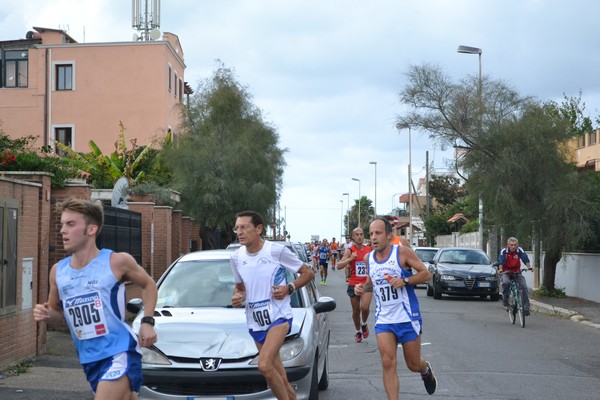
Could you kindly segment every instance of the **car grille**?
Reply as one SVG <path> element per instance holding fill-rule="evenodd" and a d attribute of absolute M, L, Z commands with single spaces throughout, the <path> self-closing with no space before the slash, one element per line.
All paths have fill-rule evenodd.
<path fill-rule="evenodd" d="M 151 390 L 168 395 L 189 396 L 216 396 L 237 395 L 250 394 L 260 392 L 267 390 L 266 382 L 257 381 L 255 382 L 233 382 L 195 383 L 187 383 L 183 384 L 173 383 L 163 383 L 156 385 L 147 385 Z"/>
<path fill-rule="evenodd" d="M 476 281 L 476 279 L 474 278 L 465 278 L 464 280 L 466 288 L 470 290 L 472 289 Z"/>

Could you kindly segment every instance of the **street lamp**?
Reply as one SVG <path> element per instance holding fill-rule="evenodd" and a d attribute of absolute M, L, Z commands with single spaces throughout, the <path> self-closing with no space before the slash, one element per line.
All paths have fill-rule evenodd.
<path fill-rule="evenodd" d="M 341 206 L 340 207 L 340 234 L 339 239 L 341 243 L 342 232 L 343 228 L 343 200 L 340 199 Z"/>
<path fill-rule="evenodd" d="M 477 54 L 479 62 L 478 94 L 479 108 L 479 133 L 481 137 L 482 131 L 483 107 L 482 82 L 482 49 L 474 47 L 460 45 L 457 50 L 459 53 L 468 54 Z M 483 236 L 483 203 L 482 198 L 480 193 L 479 198 L 478 210 L 479 212 L 479 230 L 478 235 L 481 248 L 485 251 L 484 241 Z"/>
<path fill-rule="evenodd" d="M 377 172 L 377 162 L 375 161 L 370 161 L 369 164 L 374 165 L 375 174 L 375 178 L 374 182 L 375 182 L 374 186 L 375 190 L 374 203 L 374 218 L 378 217 L 377 216 Z"/>
<path fill-rule="evenodd" d="M 347 211 L 348 215 L 347 222 L 347 226 L 346 235 L 350 235 L 349 226 L 349 220 L 350 216 L 349 214 L 350 210 L 349 203 L 349 193 L 344 193 L 341 195 L 347 196 Z"/>
<path fill-rule="evenodd" d="M 360 220 L 361 218 L 361 213 L 360 215 L 361 209 L 361 192 L 360 188 L 361 184 L 360 179 L 354 178 L 350 178 L 354 181 L 357 181 L 358 183 L 359 189 L 358 208 L 358 225 L 357 227 L 361 228 Z"/>

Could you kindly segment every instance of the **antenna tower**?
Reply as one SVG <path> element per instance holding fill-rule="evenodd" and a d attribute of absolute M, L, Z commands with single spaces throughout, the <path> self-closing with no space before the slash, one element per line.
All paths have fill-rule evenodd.
<path fill-rule="evenodd" d="M 158 28 L 160 27 L 160 0 L 132 0 L 132 27 L 138 31 L 139 35 L 134 33 L 133 40 L 149 41 L 158 39 L 160 36 L 160 32 Z"/>

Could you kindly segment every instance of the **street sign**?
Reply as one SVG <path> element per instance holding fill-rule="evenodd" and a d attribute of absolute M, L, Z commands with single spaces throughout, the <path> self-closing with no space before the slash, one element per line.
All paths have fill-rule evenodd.
<path fill-rule="evenodd" d="M 397 225 L 399 221 L 399 218 L 396 216 L 394 216 L 393 219 L 393 226 Z"/>

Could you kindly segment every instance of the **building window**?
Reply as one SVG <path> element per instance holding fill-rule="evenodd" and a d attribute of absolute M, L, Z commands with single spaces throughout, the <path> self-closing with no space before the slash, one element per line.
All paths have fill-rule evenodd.
<path fill-rule="evenodd" d="M 174 72 L 174 95 L 177 99 L 178 93 L 178 77 L 177 72 Z"/>
<path fill-rule="evenodd" d="M 4 72 L 3 86 L 9 88 L 15 88 L 28 87 L 28 50 L 19 50 L 17 51 L 5 51 L 2 58 L 3 63 L 2 68 Z"/>
<path fill-rule="evenodd" d="M 168 89 L 170 93 L 172 89 L 172 69 L 170 64 L 168 67 Z"/>
<path fill-rule="evenodd" d="M 578 148 L 582 148 L 585 147 L 585 135 L 582 135 L 577 137 L 577 146 Z"/>
<path fill-rule="evenodd" d="M 56 80 L 55 78 L 56 86 L 56 91 L 64 91 L 73 90 L 73 65 L 69 64 L 56 64 L 55 68 L 56 70 Z"/>
<path fill-rule="evenodd" d="M 179 102 L 182 102 L 183 100 L 183 82 L 181 78 L 179 81 Z"/>
<path fill-rule="evenodd" d="M 589 135 L 588 144 L 589 145 L 593 145 L 597 143 L 597 135 L 595 130 L 587 134 Z"/>
<path fill-rule="evenodd" d="M 73 135 L 71 127 L 54 127 L 54 140 L 70 148 L 73 148 Z M 62 156 L 66 155 L 64 151 L 57 146 L 56 147 L 56 153 Z"/>
<path fill-rule="evenodd" d="M 0 199 L 0 260 L 2 260 L 0 267 L 0 315 L 15 312 L 17 299 L 17 233 L 19 209 L 17 201 L 13 199 Z"/>

